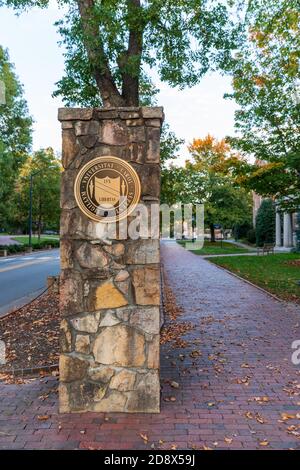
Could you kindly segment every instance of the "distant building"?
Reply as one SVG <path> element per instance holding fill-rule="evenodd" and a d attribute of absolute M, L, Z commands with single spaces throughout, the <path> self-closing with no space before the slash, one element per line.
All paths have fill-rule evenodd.
<path fill-rule="evenodd" d="M 297 217 L 297 213 L 289 213 L 287 212 L 283 213 L 277 210 L 276 213 L 276 225 L 275 234 L 276 246 L 278 250 L 282 249 L 284 251 L 289 250 L 296 246 L 296 239 Z M 253 224 L 255 227 L 255 222 L 258 210 L 264 198 L 257 194 L 253 192 Z"/>

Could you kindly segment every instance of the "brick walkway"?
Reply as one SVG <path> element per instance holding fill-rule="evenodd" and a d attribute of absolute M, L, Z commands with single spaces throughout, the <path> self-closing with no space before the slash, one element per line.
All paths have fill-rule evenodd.
<path fill-rule="evenodd" d="M 59 449 L 95 448 L 108 449 L 132 449 L 171 448 L 174 444 L 179 449 L 193 448 L 274 449 L 300 449 L 300 437 L 296 436 L 300 419 L 282 419 L 281 413 L 287 414 L 284 418 L 300 413 L 300 368 L 291 364 L 291 341 L 300 338 L 299 326 L 300 322 L 299 306 L 278 302 L 251 286 L 228 274 L 224 271 L 173 243 L 164 243 L 162 249 L 163 261 L 169 284 L 184 312 L 178 321 L 191 321 L 196 327 L 186 335 L 188 346 L 184 349 L 173 349 L 169 342 L 162 349 L 162 410 L 160 415 L 87 414 L 57 415 L 57 379 L 53 377 L 40 379 L 21 385 L 0 385 L 0 448 Z M 179 389 L 173 389 L 169 384 L 170 379 L 179 382 Z M 41 419 L 42 415 L 50 416 L 45 420 Z M 177 401 L 170 401 L 171 395 Z"/>

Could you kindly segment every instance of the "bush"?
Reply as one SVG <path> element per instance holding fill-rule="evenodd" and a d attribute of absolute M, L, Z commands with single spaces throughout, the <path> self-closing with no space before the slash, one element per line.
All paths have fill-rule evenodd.
<path fill-rule="evenodd" d="M 8 255 L 9 254 L 13 254 L 25 252 L 29 247 L 28 243 L 24 244 L 6 245 L 0 245 L 0 250 L 7 250 Z M 51 248 L 57 248 L 60 246 L 60 242 L 61 241 L 53 239 L 55 240 L 42 240 L 38 243 L 32 245 L 32 249 L 35 250 L 39 250 L 47 248 L 51 245 Z"/>
<path fill-rule="evenodd" d="M 249 229 L 247 233 L 247 237 L 246 237 L 248 242 L 251 244 L 256 244 L 256 231 L 253 229 Z"/>
<path fill-rule="evenodd" d="M 256 220 L 256 240 L 257 246 L 263 246 L 264 243 L 275 243 L 275 210 L 273 202 L 270 198 L 263 200 L 259 209 L 257 213 Z"/>
<path fill-rule="evenodd" d="M 252 228 L 252 224 L 249 223 L 249 222 L 245 222 L 241 224 L 235 224 L 233 230 L 233 235 L 236 241 L 239 239 L 246 238 L 249 230 Z"/>

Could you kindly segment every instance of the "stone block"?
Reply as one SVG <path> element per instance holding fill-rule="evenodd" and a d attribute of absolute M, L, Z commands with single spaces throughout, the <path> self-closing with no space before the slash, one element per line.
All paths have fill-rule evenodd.
<path fill-rule="evenodd" d="M 147 144 L 146 159 L 146 163 L 150 162 L 151 163 L 159 163 L 160 161 L 160 128 L 149 127 L 148 129 L 147 127 Z"/>
<path fill-rule="evenodd" d="M 88 335 L 84 335 L 78 334 L 76 335 L 75 346 L 75 351 L 84 354 L 88 354 L 90 350 L 90 339 Z"/>
<path fill-rule="evenodd" d="M 132 312 L 129 319 L 130 325 L 140 329 L 149 334 L 159 334 L 160 326 L 159 322 L 160 318 L 159 307 L 152 307 L 148 308 L 144 307 L 145 308 L 135 308 Z"/>
<path fill-rule="evenodd" d="M 78 155 L 80 151 L 80 147 L 79 143 L 78 143 L 73 129 L 64 129 L 62 135 L 62 165 L 66 170 Z"/>
<path fill-rule="evenodd" d="M 124 296 L 115 286 L 112 281 L 107 281 L 98 286 L 95 292 L 93 302 L 94 310 L 105 309 L 111 309 L 124 306 L 128 304 L 127 300 Z"/>
<path fill-rule="evenodd" d="M 137 385 L 135 386 L 135 390 L 130 393 L 126 406 L 126 412 L 160 413 L 160 386 L 159 375 L 157 371 L 153 371 L 143 374 L 139 374 L 138 381 Z"/>
<path fill-rule="evenodd" d="M 60 357 L 59 364 L 60 380 L 64 382 L 69 382 L 78 380 L 82 380 L 85 376 L 88 368 L 88 362 L 85 361 L 78 358 L 66 355 L 61 355 Z"/>
<path fill-rule="evenodd" d="M 143 118 L 148 119 L 158 119 L 163 120 L 164 118 L 163 108 L 161 107 L 143 107 L 141 108 L 142 116 Z"/>
<path fill-rule="evenodd" d="M 100 313 L 99 312 L 95 312 L 95 313 L 84 314 L 83 316 L 72 319 L 70 321 L 75 329 L 78 331 L 89 333 L 96 333 L 98 329 L 100 317 Z"/>
<path fill-rule="evenodd" d="M 91 379 L 91 380 L 99 382 L 108 383 L 113 376 L 115 372 L 115 369 L 111 367 L 107 366 L 101 366 L 97 367 L 93 367 L 89 368 L 88 373 L 88 374 Z"/>
<path fill-rule="evenodd" d="M 78 262 L 82 268 L 93 269 L 91 268 L 103 269 L 109 265 L 109 257 L 102 249 L 99 245 L 94 245 L 88 242 L 84 242 L 76 249 L 76 258 Z"/>
<path fill-rule="evenodd" d="M 58 113 L 58 120 L 60 121 L 75 120 L 88 120 L 92 119 L 93 115 L 93 109 L 91 108 L 59 108 Z"/>
<path fill-rule="evenodd" d="M 143 305 L 160 305 L 160 272 L 158 267 L 139 267 L 132 270 L 132 281 L 134 289 L 135 297 L 136 304 Z"/>
<path fill-rule="evenodd" d="M 72 315 L 84 311 L 83 286 L 82 279 L 79 273 L 73 270 L 62 270 L 60 278 L 60 310 L 63 316 Z"/>
<path fill-rule="evenodd" d="M 124 392 L 133 390 L 137 374 L 135 372 L 128 370 L 125 369 L 115 375 L 111 380 L 109 385 L 110 389 L 116 389 L 116 390 Z"/>
<path fill-rule="evenodd" d="M 140 240 L 131 240 L 127 242 L 126 248 L 126 252 L 124 256 L 124 262 L 129 265 L 134 264 L 154 264 L 159 263 L 160 259 L 159 250 L 159 240 L 150 239 Z"/>
<path fill-rule="evenodd" d="M 92 121 L 78 121 L 76 122 L 74 127 L 76 136 L 95 135 L 97 135 L 99 131 L 99 122 L 94 120 Z"/>
<path fill-rule="evenodd" d="M 128 141 L 128 133 L 127 128 L 123 121 L 118 121 L 108 120 L 103 122 L 100 133 L 99 140 L 101 142 L 108 145 L 115 145 L 117 146 L 126 145 Z"/>
<path fill-rule="evenodd" d="M 95 340 L 93 350 L 95 361 L 101 364 L 125 367 L 140 367 L 144 365 L 146 357 L 145 354 L 145 337 L 134 329 L 122 324 L 108 328 L 104 328 L 100 333 Z"/>

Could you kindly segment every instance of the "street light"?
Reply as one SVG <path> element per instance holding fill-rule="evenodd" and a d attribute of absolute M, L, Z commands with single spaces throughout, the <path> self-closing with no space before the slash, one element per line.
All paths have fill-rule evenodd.
<path fill-rule="evenodd" d="M 42 169 L 30 174 L 30 183 L 29 202 L 29 247 L 31 250 L 32 246 L 32 203 L 33 185 L 33 177 L 40 173 L 40 172 L 44 170 Z"/>
<path fill-rule="evenodd" d="M 29 179 L 30 177 L 30 181 L 29 206 L 29 248 L 32 248 L 32 206 L 33 186 L 33 177 L 45 170 L 43 167 L 42 169 L 41 169 L 30 174 Z M 52 165 L 48 167 L 47 170 L 50 170 L 56 168 L 54 165 Z"/>

